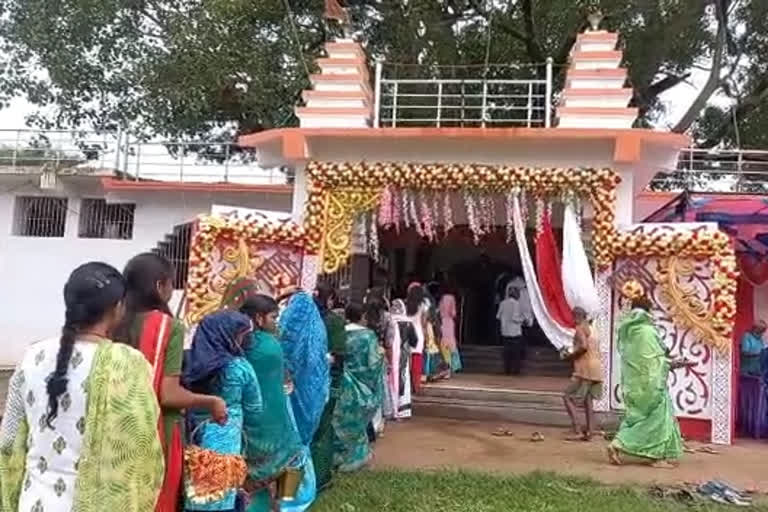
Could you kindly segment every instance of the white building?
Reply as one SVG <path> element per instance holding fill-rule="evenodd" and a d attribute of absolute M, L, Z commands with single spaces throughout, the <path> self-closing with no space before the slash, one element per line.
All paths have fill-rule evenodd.
<path fill-rule="evenodd" d="M 58 335 L 64 316 L 62 290 L 68 275 L 79 264 L 94 260 L 103 261 L 121 269 L 130 257 L 141 252 L 156 250 L 171 255 L 178 265 L 179 281 L 185 279 L 184 270 L 187 252 L 190 223 L 200 214 L 209 213 L 214 204 L 284 212 L 291 212 L 292 185 L 282 184 L 195 183 L 123 180 L 112 177 L 112 172 L 103 173 L 88 171 L 56 176 L 53 180 L 37 171 L 15 169 L 9 172 L 0 167 L 0 347 L 0 368 L 12 367 L 18 362 L 26 346 L 37 340 Z"/>

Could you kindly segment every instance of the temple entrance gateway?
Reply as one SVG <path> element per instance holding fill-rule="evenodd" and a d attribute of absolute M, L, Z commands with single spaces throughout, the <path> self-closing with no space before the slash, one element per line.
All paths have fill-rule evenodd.
<path fill-rule="evenodd" d="M 654 315 L 667 315 L 674 323 L 661 337 L 674 356 L 691 358 L 693 350 L 709 354 L 688 377 L 703 383 L 693 403 L 685 379 L 677 379 L 675 408 L 685 435 L 730 444 L 733 430 L 732 330 L 735 311 L 735 260 L 731 240 L 714 225 L 669 224 L 638 227 L 637 197 L 660 170 L 673 168 L 680 149 L 690 142 L 684 135 L 631 128 L 638 112 L 626 105 L 633 91 L 626 86 L 621 50 L 617 50 L 617 34 L 595 29 L 579 35 L 571 55 L 575 64 L 563 70 L 565 87 L 559 107 L 550 109 L 551 91 L 545 92 L 544 127 L 441 127 L 441 102 L 437 100 L 437 124 L 382 127 L 388 105 L 397 101 L 397 88 L 392 99 L 381 73 L 366 73 L 367 59 L 363 45 L 348 38 L 325 45 L 329 58 L 317 60 L 321 70 L 306 97 L 309 104 L 297 111 L 301 127 L 266 131 L 241 137 L 240 144 L 257 148 L 262 165 L 291 167 L 296 173 L 292 219 L 306 228 L 300 285 L 313 290 L 318 278 L 348 268 L 351 293 L 363 294 L 372 270 L 367 255 L 382 250 L 378 226 L 409 228 L 435 246 L 456 226 L 466 225 L 479 245 L 500 225 L 511 230 L 528 288 L 535 282 L 539 292 L 530 289 L 535 317 L 552 347 L 559 348 L 571 342 L 567 307 L 585 298 L 581 291 L 597 292 L 594 320 L 601 358 L 609 383 L 594 408 L 605 413 L 623 408 L 615 392 L 620 381 L 614 333 L 619 316 L 611 279 L 617 268 L 631 262 L 643 264 L 654 291 Z M 594 280 L 574 281 L 573 277 L 589 277 L 590 271 L 562 272 L 555 261 L 532 261 L 557 252 L 554 233 L 529 241 L 525 224 L 555 221 L 560 216 L 538 217 L 550 208 L 527 208 L 531 201 L 579 205 L 587 219 L 592 219 L 589 249 L 594 266 Z M 485 403 L 498 392 L 481 384 L 464 395 L 467 407 Z M 694 290 L 686 280 L 687 272 L 698 265 L 706 266 L 705 285 Z M 449 389 L 436 413 L 447 415 L 445 408 L 460 399 Z M 522 402 L 530 395 L 507 388 L 502 394 Z M 357 244 L 359 230 L 368 230 L 367 244 Z M 542 293 L 559 289 L 556 276 L 571 293 Z M 475 409 L 476 414 L 461 414 L 481 420 L 486 411 Z M 562 413 L 560 397 L 550 396 Z M 459 211 L 467 213 L 464 220 L 453 218 Z M 426 260 L 440 258 L 424 251 Z M 579 245 L 564 244 L 567 251 Z"/>

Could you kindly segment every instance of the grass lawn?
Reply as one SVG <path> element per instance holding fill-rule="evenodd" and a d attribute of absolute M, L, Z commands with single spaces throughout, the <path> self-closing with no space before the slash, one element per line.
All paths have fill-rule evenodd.
<path fill-rule="evenodd" d="M 524 476 L 492 476 L 479 473 L 446 471 L 431 473 L 414 473 L 395 471 L 366 471 L 336 478 L 333 487 L 323 494 L 311 512 L 515 512 L 593 512 L 720 511 L 731 509 L 704 501 L 686 504 L 671 500 L 652 499 L 647 490 L 626 487 L 607 487 L 588 480 L 543 473 L 536 473 Z M 768 506 L 740 510 L 768 511 Z"/>

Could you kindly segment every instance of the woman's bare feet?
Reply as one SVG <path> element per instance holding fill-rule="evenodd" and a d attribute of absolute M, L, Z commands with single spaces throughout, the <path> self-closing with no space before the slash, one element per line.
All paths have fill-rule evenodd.
<path fill-rule="evenodd" d="M 613 445 L 609 445 L 607 449 L 607 453 L 609 461 L 612 465 L 621 466 L 622 462 L 619 450 L 615 447 Z"/>
<path fill-rule="evenodd" d="M 667 460 L 659 460 L 650 465 L 652 466 L 651 467 L 658 469 L 674 469 L 678 467 L 678 464 L 675 463 Z"/>

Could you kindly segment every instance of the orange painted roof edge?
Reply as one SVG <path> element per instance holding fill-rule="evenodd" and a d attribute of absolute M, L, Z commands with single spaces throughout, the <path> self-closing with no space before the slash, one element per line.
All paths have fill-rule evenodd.
<path fill-rule="evenodd" d="M 687 135 L 641 129 L 614 130 L 610 129 L 552 128 L 455 128 L 415 127 L 408 128 L 284 128 L 264 131 L 242 136 L 238 140 L 238 144 L 244 147 L 257 147 L 267 144 L 278 142 L 282 144 L 282 157 L 288 160 L 307 160 L 311 158 L 307 150 L 306 138 L 315 137 L 402 138 L 444 138 L 521 139 L 569 139 L 573 140 L 598 139 L 612 139 L 616 141 L 614 158 L 617 163 L 631 163 L 639 160 L 642 143 L 646 142 L 682 148 L 689 145 L 690 139 Z"/>
<path fill-rule="evenodd" d="M 147 181 L 113 178 L 102 178 L 101 182 L 104 190 L 121 191 L 153 191 L 230 192 L 272 193 L 277 194 L 292 195 L 294 186 L 286 184 L 247 184 L 225 183 L 182 182 L 160 181 Z"/>

